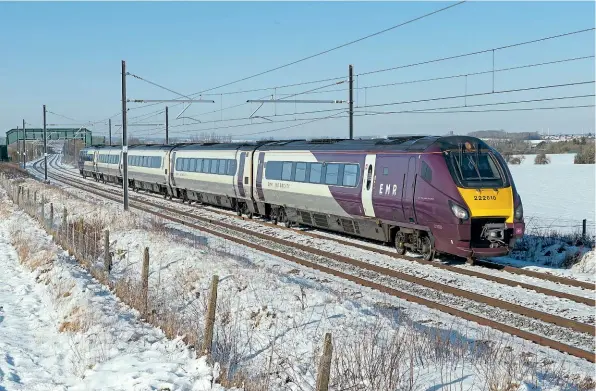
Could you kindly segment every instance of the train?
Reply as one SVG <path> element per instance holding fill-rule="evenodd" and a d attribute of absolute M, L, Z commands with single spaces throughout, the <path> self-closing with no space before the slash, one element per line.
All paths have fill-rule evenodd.
<path fill-rule="evenodd" d="M 522 202 L 507 164 L 500 153 L 480 139 L 468 136 L 441 136 L 420 135 L 413 136 L 361 139 L 309 139 L 221 143 L 213 142 L 159 145 L 135 145 L 127 147 L 128 188 L 160 194 L 165 198 L 211 205 L 235 210 L 238 216 L 259 216 L 288 227 L 298 225 L 314 227 L 380 242 L 394 247 L 400 256 L 409 251 L 420 255 L 424 260 L 431 260 L 439 254 L 475 259 L 507 255 L 524 233 L 525 227 Z M 123 152 L 121 146 L 89 146 L 80 150 L 77 168 L 83 177 L 123 185 Z"/>

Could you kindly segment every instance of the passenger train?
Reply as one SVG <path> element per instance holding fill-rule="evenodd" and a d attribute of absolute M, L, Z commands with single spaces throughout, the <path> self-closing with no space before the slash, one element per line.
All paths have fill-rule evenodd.
<path fill-rule="evenodd" d="M 409 251 L 419 253 L 428 261 L 441 252 L 471 259 L 507 255 L 524 232 L 523 206 L 507 164 L 500 154 L 480 139 L 466 136 L 410 136 L 367 140 L 331 139 L 263 141 L 240 143 L 202 143 L 167 145 L 135 145 L 128 148 L 128 186 L 134 190 L 144 190 L 161 194 L 166 198 L 215 205 L 235 210 L 238 215 L 258 215 L 289 226 L 296 224 L 311 226 L 384 242 L 395 246 L 399 255 Z M 81 149 L 79 159 L 80 175 L 100 181 L 122 184 L 122 148 L 113 146 L 93 146 Z"/>

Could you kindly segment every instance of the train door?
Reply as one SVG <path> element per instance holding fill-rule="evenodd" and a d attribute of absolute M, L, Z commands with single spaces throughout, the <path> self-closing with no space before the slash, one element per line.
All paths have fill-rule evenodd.
<path fill-rule="evenodd" d="M 176 186 L 174 173 L 175 171 L 176 156 L 176 152 L 172 152 L 171 154 L 170 152 L 169 167 L 169 182 L 171 187 L 173 188 Z"/>
<path fill-rule="evenodd" d="M 118 173 L 117 173 L 120 178 L 122 178 L 123 164 L 123 153 L 121 149 L 119 152 L 119 160 L 118 169 Z"/>
<path fill-rule="evenodd" d="M 405 221 L 411 223 L 416 223 L 416 219 L 414 207 L 414 197 L 416 181 L 417 177 L 416 172 L 416 165 L 417 157 L 413 156 L 409 158 L 404 187 L 402 194 L 402 205 Z"/>
<path fill-rule="evenodd" d="M 169 173 L 168 175 L 170 164 L 170 158 L 171 152 L 167 151 L 164 156 L 162 160 L 162 164 L 161 168 L 163 169 L 164 177 L 164 184 L 168 185 L 169 181 Z"/>
<path fill-rule="evenodd" d="M 255 191 L 252 197 L 258 201 L 264 201 L 264 194 L 262 184 L 263 180 L 264 168 L 264 158 L 265 152 L 259 152 L 258 155 L 256 171 L 257 171 L 257 175 L 255 183 Z"/>
<path fill-rule="evenodd" d="M 364 211 L 364 215 L 368 217 L 375 217 L 375 213 L 373 205 L 372 195 L 373 195 L 374 184 L 376 177 L 375 178 L 376 154 L 367 154 L 365 158 L 365 163 L 362 178 L 362 190 L 361 188 L 362 203 Z"/>
<path fill-rule="evenodd" d="M 97 173 L 100 170 L 98 170 L 99 152 L 97 151 L 94 152 L 93 165 L 93 171 Z"/>
<path fill-rule="evenodd" d="M 247 163 L 247 157 L 248 153 L 245 151 L 236 150 L 236 160 L 238 163 L 238 167 L 235 177 L 235 184 L 234 188 L 235 192 L 237 198 L 244 199 L 247 197 L 246 189 L 249 183 L 245 183 L 245 171 Z M 250 167 L 250 162 L 248 164 Z"/>

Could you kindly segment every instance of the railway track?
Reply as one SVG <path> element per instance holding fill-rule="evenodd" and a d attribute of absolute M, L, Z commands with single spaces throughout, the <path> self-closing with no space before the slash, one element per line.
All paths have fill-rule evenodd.
<path fill-rule="evenodd" d="M 544 294 L 574 301 L 595 307 L 596 301 L 593 296 L 589 297 L 584 297 L 534 285 L 517 280 L 509 279 L 480 272 L 480 271 L 457 267 L 437 261 L 427 261 L 421 258 L 397 254 L 392 250 L 388 250 L 378 245 L 374 247 L 363 243 L 357 243 L 328 235 L 323 235 L 307 231 L 294 229 L 278 225 L 274 229 L 291 233 L 334 242 L 350 247 L 385 255 L 395 259 L 406 260 L 419 264 L 428 265 L 455 273 L 466 275 L 496 282 L 500 284 L 514 287 L 518 286 Z M 495 269 L 507 273 L 524 276 L 593 291 L 596 287 L 593 283 L 586 282 L 545 273 L 522 269 L 483 260 L 478 260 L 475 265 L 479 268 Z M 246 221 L 244 217 L 238 216 L 232 212 L 219 210 L 214 207 L 206 207 L 200 208 L 194 207 L 195 212 L 201 209 L 206 212 L 216 214 L 231 219 Z M 54 170 L 70 176 L 75 180 L 80 181 L 81 177 L 58 166 L 54 159 L 51 164 Z M 274 226 L 270 223 L 254 220 L 248 220 L 254 224 L 269 228 Z M 144 193 L 150 198 L 156 198 L 161 200 L 160 196 L 150 193 Z M 110 183 L 105 183 L 111 187 L 120 189 L 120 187 Z M 94 186 L 99 189 L 105 190 L 98 186 Z"/>
<path fill-rule="evenodd" d="M 584 350 L 583 346 L 593 346 L 594 326 L 475 293 L 365 262 L 243 228 L 154 203 L 134 197 L 131 207 L 158 217 L 232 241 L 295 263 L 339 277 L 373 289 L 463 318 L 534 342 L 594 362 L 594 352 Z M 90 189 L 88 181 L 76 180 L 49 171 L 48 176 L 69 186 L 118 202 L 120 201 L 118 192 L 98 188 Z M 581 297 L 541 288 L 525 284 L 524 289 L 532 289 L 539 293 L 575 301 L 593 307 L 594 303 Z M 445 270 L 459 274 L 462 269 L 443 264 Z M 485 275 L 480 277 L 500 283 L 500 280 L 492 279 Z M 50 167 L 56 164 L 56 158 L 52 157 Z M 33 168 L 39 171 L 38 162 Z M 238 237 L 238 233 L 242 233 L 244 238 Z M 413 262 L 420 262 L 415 258 L 411 258 Z M 504 284 L 511 286 L 509 281 Z M 571 344 L 565 343 L 571 339 Z"/>

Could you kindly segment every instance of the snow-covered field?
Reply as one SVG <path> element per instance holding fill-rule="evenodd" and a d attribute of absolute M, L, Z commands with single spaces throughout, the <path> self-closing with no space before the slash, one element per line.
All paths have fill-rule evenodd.
<path fill-rule="evenodd" d="M 551 163 L 546 165 L 538 165 L 534 164 L 535 155 L 525 155 L 524 161 L 519 165 L 509 165 L 518 191 L 521 195 L 527 222 L 529 229 L 547 230 L 551 229 L 562 232 L 581 232 L 582 220 L 587 219 L 588 232 L 595 235 L 596 185 L 596 166 L 592 164 L 573 164 L 575 153 L 568 154 L 560 154 L 546 155 L 551 159 Z"/>
<path fill-rule="evenodd" d="M 115 258 L 112 279 L 139 278 L 143 248 L 148 245 L 151 256 L 149 282 L 152 306 L 163 319 L 171 317 L 174 328 L 173 335 L 186 332 L 186 340 L 201 341 L 206 297 L 212 274 L 220 276 L 214 358 L 231 371 L 270 379 L 268 386 L 261 386 L 258 390 L 311 390 L 316 376 L 316 361 L 325 331 L 333 334 L 334 356 L 332 375 L 334 390 L 347 389 L 357 383 L 369 390 L 449 388 L 486 389 L 498 383 L 502 386 L 516 381 L 514 389 L 531 389 L 535 384 L 544 389 L 562 389 L 579 379 L 575 376 L 590 375 L 593 370 L 592 364 L 426 308 L 292 264 L 280 259 L 217 239 L 200 231 L 183 229 L 173 224 L 163 224 L 140 213 L 123 213 L 119 205 L 73 191 L 84 199 L 27 180 L 28 188 L 43 190 L 48 201 L 54 203 L 56 225 L 60 222 L 62 206 L 67 206 L 70 220 L 80 217 L 99 222 L 109 228 Z M 389 366 L 397 369 L 401 375 L 388 383 Z M 13 218 L 23 222 L 22 215 Z M 357 364 L 364 365 L 356 372 Z"/>
<path fill-rule="evenodd" d="M 147 390 L 152 389 L 189 390 L 224 390 L 220 387 L 211 385 L 213 370 L 178 340 L 168 340 L 161 330 L 139 321 L 138 312 L 124 306 L 106 287 L 101 285 L 80 267 L 75 260 L 53 243 L 51 238 L 25 213 L 16 209 L 6 197 L 4 190 L 0 189 L 0 319 L 0 390 Z"/>

